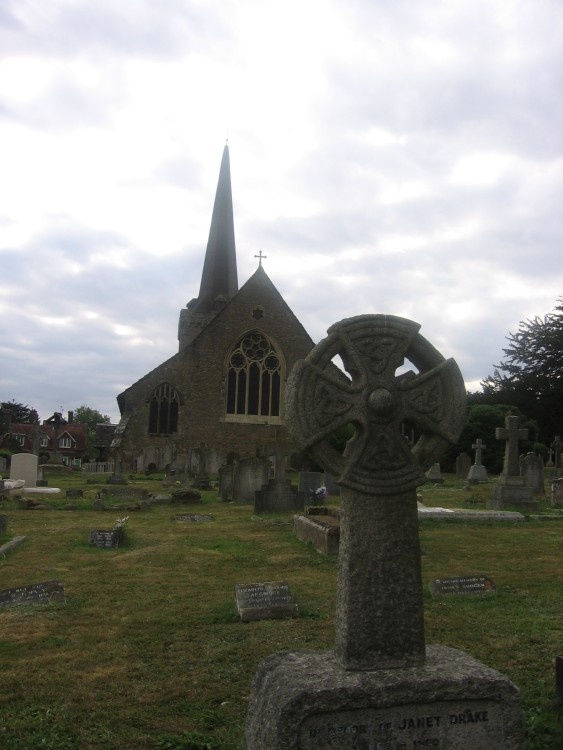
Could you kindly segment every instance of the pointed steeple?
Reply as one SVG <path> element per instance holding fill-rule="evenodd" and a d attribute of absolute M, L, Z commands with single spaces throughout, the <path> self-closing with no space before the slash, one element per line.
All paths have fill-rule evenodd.
<path fill-rule="evenodd" d="M 189 302 L 186 309 L 181 311 L 178 330 L 179 346 L 180 351 L 186 348 L 219 311 L 238 292 L 238 285 L 230 168 L 229 151 L 227 143 L 223 152 L 210 229 L 198 297 Z"/>
<path fill-rule="evenodd" d="M 197 306 L 199 310 L 210 308 L 218 297 L 228 300 L 238 291 L 238 286 L 231 183 L 229 151 L 227 143 L 224 148 L 212 216 L 208 242 L 205 257 Z"/>

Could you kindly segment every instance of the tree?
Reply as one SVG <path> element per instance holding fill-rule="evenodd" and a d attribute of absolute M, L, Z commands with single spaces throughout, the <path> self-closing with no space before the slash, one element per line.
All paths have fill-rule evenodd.
<path fill-rule="evenodd" d="M 90 458 L 95 455 L 94 444 L 96 425 L 101 424 L 109 424 L 111 421 L 110 416 L 101 414 L 100 412 L 86 405 L 82 405 L 74 410 L 74 421 L 80 424 L 86 425 L 87 429 L 87 433 L 88 453 Z"/>
<path fill-rule="evenodd" d="M 74 410 L 74 419 L 77 423 L 86 425 L 89 431 L 95 432 L 96 424 L 108 424 L 112 421 L 108 415 L 104 415 L 100 412 L 85 405 L 82 405 Z"/>
<path fill-rule="evenodd" d="M 7 414 L 9 411 L 11 422 L 17 424 L 28 424 L 37 422 L 38 418 L 37 411 L 27 405 L 13 401 L 7 402 L 0 402 L 0 409 L 4 414 L 4 419 L 7 419 Z"/>
<path fill-rule="evenodd" d="M 563 400 L 561 396 L 563 389 L 563 298 L 559 298 L 553 312 L 542 317 L 537 317 L 520 322 L 518 331 L 507 336 L 509 346 L 503 349 L 505 357 L 501 364 L 495 366 L 494 373 L 482 381 L 484 401 L 516 405 L 528 417 L 538 422 L 540 430 L 540 439 L 545 443 L 550 443 L 554 436 L 561 433 L 563 422 Z"/>

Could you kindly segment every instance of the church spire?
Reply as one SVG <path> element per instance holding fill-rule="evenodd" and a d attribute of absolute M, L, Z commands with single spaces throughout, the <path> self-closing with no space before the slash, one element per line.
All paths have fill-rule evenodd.
<path fill-rule="evenodd" d="M 224 306 L 238 292 L 238 286 L 230 169 L 229 150 L 227 143 L 224 148 L 212 216 L 211 224 L 198 297 L 190 301 L 180 313 L 178 329 L 179 350 L 183 351 Z"/>
<path fill-rule="evenodd" d="M 231 185 L 229 151 L 227 143 L 224 148 L 212 216 L 208 242 L 205 257 L 198 300 L 198 308 L 210 308 L 218 297 L 228 301 L 238 290 L 237 268 Z"/>

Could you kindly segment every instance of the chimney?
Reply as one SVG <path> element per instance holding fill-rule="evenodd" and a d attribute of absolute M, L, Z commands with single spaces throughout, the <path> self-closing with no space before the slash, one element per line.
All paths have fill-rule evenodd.
<path fill-rule="evenodd" d="M 73 424 L 74 412 L 69 410 L 68 412 L 68 417 L 67 422 L 70 426 L 71 425 Z"/>

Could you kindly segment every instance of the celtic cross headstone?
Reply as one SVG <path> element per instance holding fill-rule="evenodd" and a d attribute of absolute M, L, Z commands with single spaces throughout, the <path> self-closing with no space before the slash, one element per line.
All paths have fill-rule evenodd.
<path fill-rule="evenodd" d="M 297 443 L 306 449 L 315 462 L 334 473 L 341 488 L 341 528 L 334 652 L 285 652 L 268 657 L 258 669 L 251 692 L 246 733 L 247 750 L 322 750 L 326 749 L 391 750 L 415 747 L 439 747 L 443 750 L 491 750 L 522 750 L 519 692 L 507 679 L 459 651 L 439 646 L 425 647 L 416 488 L 426 480 L 424 473 L 461 431 L 465 416 L 465 387 L 456 362 L 446 359 L 419 334 L 419 324 L 395 316 L 367 315 L 341 321 L 328 329 L 328 335 L 292 371 L 286 391 L 286 418 Z M 341 453 L 330 439 L 334 431 L 352 425 L 355 433 Z M 405 422 L 420 436 L 411 448 L 403 437 Z M 415 369 L 402 371 L 406 359 Z"/>

